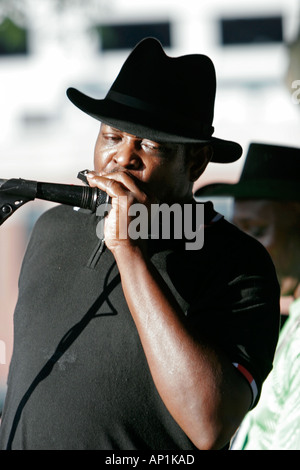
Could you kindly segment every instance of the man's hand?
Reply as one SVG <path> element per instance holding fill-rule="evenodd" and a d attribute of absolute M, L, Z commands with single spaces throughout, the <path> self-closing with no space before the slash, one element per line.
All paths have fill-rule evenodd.
<path fill-rule="evenodd" d="M 131 238 L 129 232 L 129 226 L 134 217 L 129 215 L 130 207 L 136 204 L 141 204 L 147 209 L 148 219 L 145 223 L 150 224 L 151 204 L 158 201 L 148 195 L 141 187 L 143 185 L 135 178 L 125 171 L 118 171 L 108 174 L 101 175 L 91 171 L 87 176 L 91 187 L 97 187 L 107 193 L 111 198 L 111 203 L 112 207 L 105 221 L 104 232 L 105 242 L 108 248 L 113 252 L 117 249 L 124 248 L 128 249 L 137 246 L 137 244 L 141 245 L 142 241 Z"/>

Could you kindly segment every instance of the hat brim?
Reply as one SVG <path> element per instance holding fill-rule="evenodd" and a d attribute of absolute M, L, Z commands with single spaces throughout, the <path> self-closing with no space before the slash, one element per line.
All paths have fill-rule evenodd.
<path fill-rule="evenodd" d="M 133 135 L 151 140 L 160 142 L 181 143 L 197 143 L 210 144 L 213 148 L 213 153 L 212 162 L 221 163 L 230 163 L 239 159 L 242 154 L 242 147 L 237 143 L 232 141 L 211 137 L 207 139 L 202 139 L 192 135 L 184 135 L 180 132 L 168 127 L 168 122 L 160 117 L 136 108 L 122 104 L 106 98 L 100 100 L 92 98 L 73 88 L 67 89 L 67 96 L 74 105 L 90 116 L 106 124 Z"/>
<path fill-rule="evenodd" d="M 290 201 L 300 201 L 299 183 L 286 181 L 278 180 L 271 180 L 264 179 L 260 180 L 257 180 L 241 182 L 234 184 L 216 183 L 207 185 L 198 189 L 193 196 L 202 198 L 211 197 L 231 197 L 237 199 L 256 199 L 267 200 Z"/>

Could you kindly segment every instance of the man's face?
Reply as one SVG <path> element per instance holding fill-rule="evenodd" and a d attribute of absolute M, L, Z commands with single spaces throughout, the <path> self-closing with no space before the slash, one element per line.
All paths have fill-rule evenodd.
<path fill-rule="evenodd" d="M 272 258 L 276 269 L 279 280 L 282 284 L 284 278 L 298 276 L 300 257 L 299 219 L 300 211 L 295 209 L 295 204 L 274 201 L 258 200 L 236 200 L 234 206 L 233 223 L 241 229 L 261 242 L 268 251 Z"/>
<path fill-rule="evenodd" d="M 106 125 L 102 124 L 95 146 L 94 157 L 94 168 L 96 172 L 104 176 L 115 172 L 124 171 L 128 173 L 134 180 L 137 185 L 147 194 L 155 197 L 160 202 L 183 202 L 189 200 L 192 196 L 192 183 L 190 180 L 190 174 L 189 167 L 186 163 L 185 152 L 184 146 L 180 144 L 159 143 L 148 140 L 139 138 Z"/>

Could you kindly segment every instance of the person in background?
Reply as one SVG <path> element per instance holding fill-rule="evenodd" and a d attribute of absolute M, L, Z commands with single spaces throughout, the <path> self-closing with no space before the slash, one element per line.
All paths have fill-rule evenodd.
<path fill-rule="evenodd" d="M 44 213 L 35 226 L 23 263 L 19 281 L 19 296 L 14 317 L 14 346 L 0 436 L 0 449 L 198 450 L 228 448 L 228 443 L 248 410 L 257 404 L 263 382 L 271 370 L 279 330 L 279 286 L 274 267 L 268 253 L 257 241 L 240 231 L 214 211 L 210 203 L 200 207 L 193 198 L 193 186 L 209 162 L 228 163 L 240 158 L 242 150 L 238 143 L 213 137 L 213 118 L 216 83 L 214 65 L 207 56 L 195 54 L 178 57 L 167 56 L 158 40 L 147 38 L 134 47 L 104 100 L 93 99 L 72 88 L 68 90 L 68 96 L 75 105 L 101 123 L 94 153 L 94 170 L 88 173 L 88 184 L 107 193 L 112 201 L 103 225 L 103 214 L 92 214 L 61 205 Z M 148 214 L 154 204 L 190 210 L 183 226 L 196 234 L 204 230 L 204 244 L 191 247 L 186 232 L 178 237 L 170 222 L 170 236 L 152 236 L 151 230 L 144 236 L 128 233 L 135 219 L 131 211 L 136 205 Z M 198 221 L 199 206 L 205 216 Z"/>
<path fill-rule="evenodd" d="M 234 198 L 233 223 L 259 241 L 266 247 L 274 262 L 281 288 L 282 308 L 283 315 L 289 314 L 282 326 L 272 371 L 264 384 L 261 397 L 257 407 L 246 416 L 234 440 L 231 449 L 236 450 L 300 450 L 300 444 L 300 148 L 256 143 L 252 143 L 249 147 L 241 177 L 237 184 L 212 184 L 199 189 L 195 196 L 210 197 L 230 196 Z"/>

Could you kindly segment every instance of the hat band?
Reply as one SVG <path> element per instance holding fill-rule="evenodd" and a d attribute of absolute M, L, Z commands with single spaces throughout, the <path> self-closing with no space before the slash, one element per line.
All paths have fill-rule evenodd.
<path fill-rule="evenodd" d="M 205 138 L 210 138 L 214 131 L 214 127 L 208 124 L 202 124 L 193 119 L 174 113 L 166 115 L 164 110 L 162 107 L 159 111 L 159 107 L 153 105 L 147 102 L 141 100 L 132 96 L 125 94 L 112 90 L 111 90 L 106 94 L 106 99 L 111 100 L 120 104 L 151 113 L 156 115 L 159 113 L 165 114 L 165 118 L 170 120 L 174 123 L 181 125 L 179 126 L 185 125 L 192 127 L 194 131 L 201 134 Z"/>

